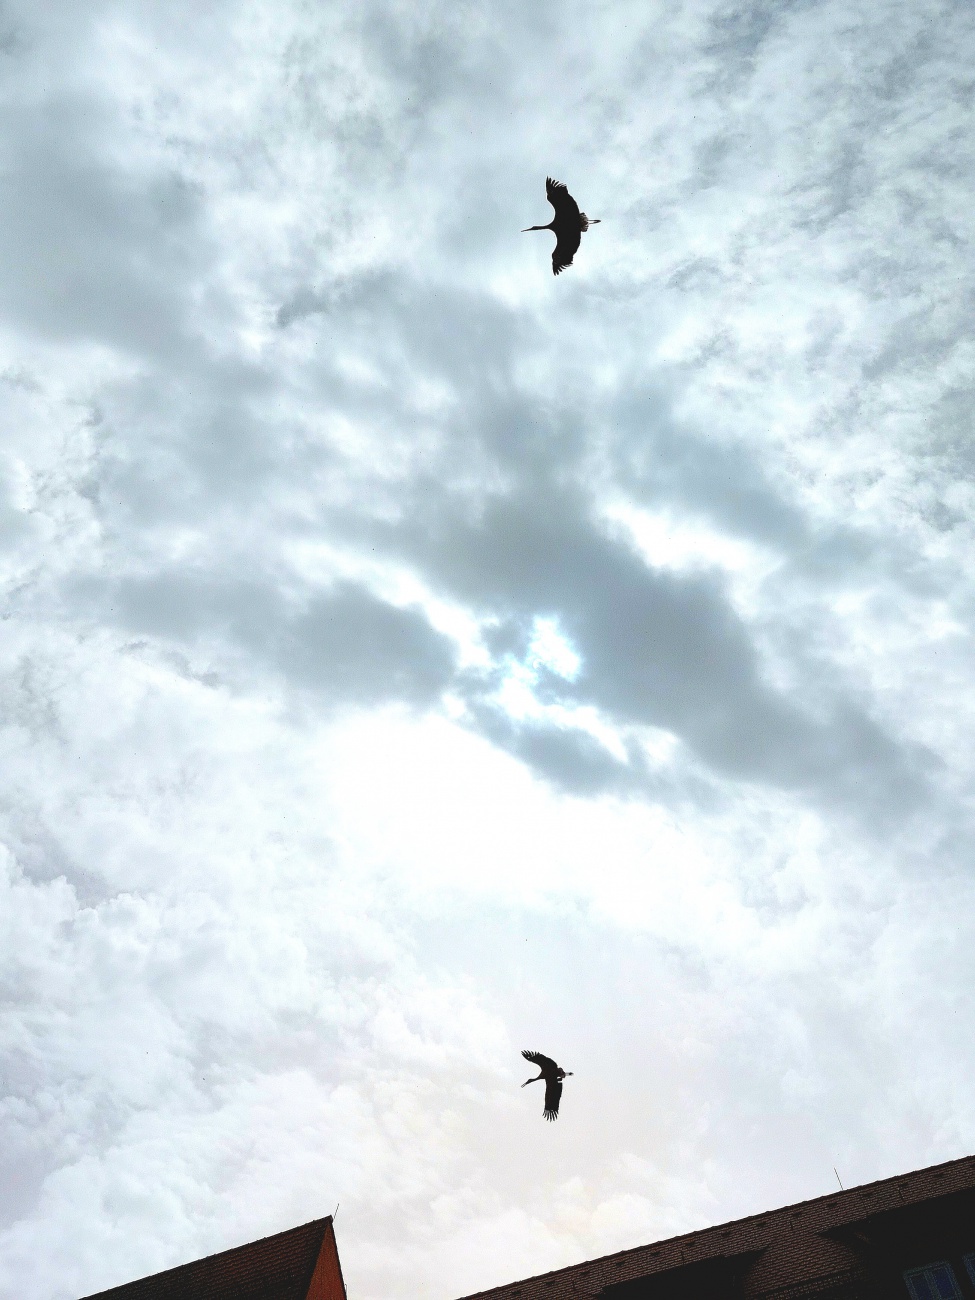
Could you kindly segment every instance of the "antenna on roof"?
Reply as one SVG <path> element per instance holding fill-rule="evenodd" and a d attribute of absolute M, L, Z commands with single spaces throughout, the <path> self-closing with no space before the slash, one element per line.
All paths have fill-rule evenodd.
<path fill-rule="evenodd" d="M 333 1222 L 337 1216 L 340 1202 L 339 1204 L 338 1202 L 332 1216 Z"/>
<path fill-rule="evenodd" d="M 834 1172 L 841 1190 L 845 1190 L 839 1176 L 835 1166 L 833 1166 Z"/>

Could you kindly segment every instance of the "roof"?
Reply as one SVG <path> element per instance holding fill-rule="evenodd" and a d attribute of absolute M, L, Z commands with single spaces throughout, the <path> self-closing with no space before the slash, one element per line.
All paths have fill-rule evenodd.
<path fill-rule="evenodd" d="M 85 1300 L 345 1300 L 331 1215 L 248 1244 L 225 1251 L 89 1296 Z"/>
<path fill-rule="evenodd" d="M 975 1157 L 970 1156 L 631 1249 L 474 1293 L 462 1300 L 582 1300 L 614 1288 L 610 1295 L 625 1297 L 624 1284 L 699 1263 L 703 1268 L 732 1267 L 737 1260 L 749 1266 L 762 1257 L 754 1271 L 762 1274 L 748 1290 L 762 1295 L 794 1283 L 796 1279 L 843 1271 L 850 1266 L 840 1229 L 886 1213 L 956 1194 L 975 1191 Z"/>

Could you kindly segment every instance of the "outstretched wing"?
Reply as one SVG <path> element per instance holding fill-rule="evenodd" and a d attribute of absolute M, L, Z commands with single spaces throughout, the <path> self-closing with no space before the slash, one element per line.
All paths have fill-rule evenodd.
<path fill-rule="evenodd" d="M 570 217 L 578 224 L 580 214 L 578 206 L 563 183 L 547 177 L 546 182 L 546 190 L 548 199 L 555 210 L 556 217 Z"/>
<path fill-rule="evenodd" d="M 551 1077 L 546 1079 L 546 1084 L 544 1106 L 544 1119 L 552 1121 L 558 1118 L 558 1111 L 563 1088 L 563 1084 L 561 1080 Z"/>
<path fill-rule="evenodd" d="M 540 1053 L 526 1050 L 522 1050 L 523 1057 L 537 1066 L 546 1076 L 550 1074 L 554 1075 L 558 1068 L 557 1064 L 550 1058 Z"/>
<path fill-rule="evenodd" d="M 574 255 L 580 246 L 581 238 L 581 230 L 561 231 L 558 236 L 557 243 L 552 255 L 553 274 L 557 275 L 567 267 L 572 265 Z"/>

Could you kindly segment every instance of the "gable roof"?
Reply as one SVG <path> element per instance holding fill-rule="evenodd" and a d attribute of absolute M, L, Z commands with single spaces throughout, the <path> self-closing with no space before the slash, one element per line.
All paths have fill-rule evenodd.
<path fill-rule="evenodd" d="M 247 1244 L 88 1296 L 85 1300 L 346 1300 L 332 1224 L 329 1216 Z"/>
<path fill-rule="evenodd" d="M 827 1261 L 837 1230 L 900 1209 L 975 1190 L 975 1156 L 955 1160 L 653 1243 L 474 1293 L 462 1300 L 584 1300 L 603 1293 L 622 1297 L 625 1289 L 620 1284 L 670 1273 L 693 1264 L 711 1263 L 733 1268 L 737 1260 L 747 1264 L 764 1255 L 761 1292 L 774 1291 L 802 1277 L 828 1272 L 833 1264 Z"/>

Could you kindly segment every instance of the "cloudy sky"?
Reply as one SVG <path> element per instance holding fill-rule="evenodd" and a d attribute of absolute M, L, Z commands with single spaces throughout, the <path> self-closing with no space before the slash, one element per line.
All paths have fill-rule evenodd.
<path fill-rule="evenodd" d="M 0 6 L 0 989 L 0 1295 L 11 1300 L 66 1300 L 333 1212 L 351 1300 L 436 1300 L 804 1197 L 867 1180 L 975 1151 L 975 816 L 973 187 L 975 16 L 970 0 L 543 0 L 485 5 L 449 0 L 9 0 Z M 553 279 L 550 235 L 519 232 L 549 219 L 544 176 L 560 177 L 601 225 L 585 236 L 576 267 Z M 520 1048 L 545 1050 L 572 1071 L 558 1125 L 544 1124 Z"/>

